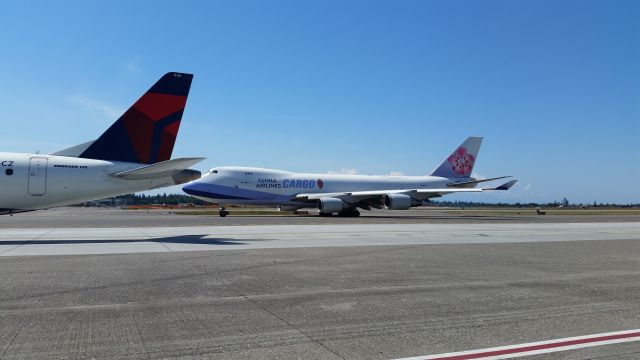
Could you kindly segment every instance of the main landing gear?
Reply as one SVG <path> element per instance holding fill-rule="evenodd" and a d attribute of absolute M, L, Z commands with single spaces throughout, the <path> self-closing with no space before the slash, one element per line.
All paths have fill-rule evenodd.
<path fill-rule="evenodd" d="M 360 212 L 355 208 L 348 208 L 343 210 L 338 213 L 338 216 L 343 217 L 356 217 L 360 216 Z"/>
<path fill-rule="evenodd" d="M 226 217 L 229 213 L 222 205 L 219 210 L 219 216 L 222 217 Z"/>
<path fill-rule="evenodd" d="M 341 211 L 336 214 L 340 217 L 356 217 L 360 216 L 360 212 L 356 209 L 354 208 L 349 208 Z M 324 217 L 329 217 L 333 216 L 333 213 L 325 213 L 321 212 L 320 211 L 319 216 Z"/>

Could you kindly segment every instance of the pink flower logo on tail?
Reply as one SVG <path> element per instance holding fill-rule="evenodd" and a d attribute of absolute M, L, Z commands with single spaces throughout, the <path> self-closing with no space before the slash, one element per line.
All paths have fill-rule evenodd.
<path fill-rule="evenodd" d="M 475 162 L 475 157 L 467 152 L 466 148 L 460 146 L 448 159 L 448 161 L 452 166 L 453 171 L 458 174 L 465 176 L 469 176 L 471 172 Z"/>

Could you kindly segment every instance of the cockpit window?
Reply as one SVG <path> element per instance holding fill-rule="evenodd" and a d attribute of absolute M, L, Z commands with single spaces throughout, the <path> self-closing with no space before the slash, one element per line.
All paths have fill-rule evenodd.
<path fill-rule="evenodd" d="M 211 170 L 211 173 L 217 174 L 218 172 L 218 170 Z"/>

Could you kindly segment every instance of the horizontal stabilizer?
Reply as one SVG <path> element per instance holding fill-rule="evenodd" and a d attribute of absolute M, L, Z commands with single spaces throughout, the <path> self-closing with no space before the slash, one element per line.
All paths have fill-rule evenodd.
<path fill-rule="evenodd" d="M 492 188 L 486 188 L 482 190 L 508 190 L 519 180 L 512 180 L 508 182 L 496 187 Z"/>
<path fill-rule="evenodd" d="M 415 191 L 419 194 L 440 194 L 442 195 L 452 193 L 474 192 L 481 192 L 482 190 L 483 189 L 469 188 L 460 188 L 462 189 L 455 188 L 453 189 L 449 188 L 445 188 L 443 189 L 419 189 Z"/>
<path fill-rule="evenodd" d="M 497 177 L 485 179 L 479 179 L 467 181 L 448 183 L 447 186 L 452 187 L 464 187 L 481 183 L 486 182 L 502 179 L 512 177 L 510 176 L 499 176 L 501 177 Z"/>
<path fill-rule="evenodd" d="M 165 177 L 169 177 L 203 160 L 204 158 L 197 157 L 199 158 L 180 158 L 169 160 L 130 170 L 113 174 L 110 176 L 128 180 L 134 180 L 151 179 Z"/>
<path fill-rule="evenodd" d="M 50 154 L 50 155 L 59 156 L 74 157 L 78 157 L 90 146 L 96 141 L 94 140 L 87 142 L 77 145 L 61 150 L 55 152 Z"/>

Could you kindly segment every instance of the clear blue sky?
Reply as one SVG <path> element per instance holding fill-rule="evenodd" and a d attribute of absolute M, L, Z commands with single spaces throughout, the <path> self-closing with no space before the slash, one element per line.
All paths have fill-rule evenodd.
<path fill-rule="evenodd" d="M 498 201 L 554 201 L 565 197 L 574 202 L 640 203 L 640 1 L 326 1 L 2 1 L 0 13 L 0 44 L 2 152 L 50 152 L 96 138 L 164 72 L 179 71 L 196 74 L 173 156 L 207 156 L 207 160 L 196 167 L 203 170 L 220 165 L 262 166 L 294 171 L 427 174 L 468 135 L 486 137 L 474 172 L 482 176 L 514 175 L 521 181 L 510 193 L 449 198 Z"/>

